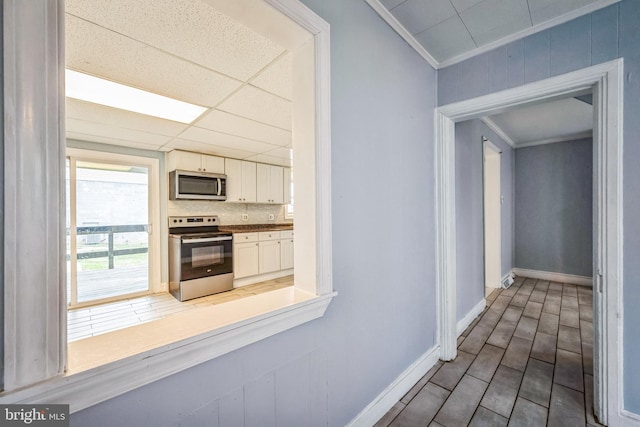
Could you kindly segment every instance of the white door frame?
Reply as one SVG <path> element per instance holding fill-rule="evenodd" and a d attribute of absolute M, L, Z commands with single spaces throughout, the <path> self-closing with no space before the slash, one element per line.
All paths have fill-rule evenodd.
<path fill-rule="evenodd" d="M 149 267 L 148 274 L 149 286 L 147 291 L 126 295 L 127 298 L 160 292 L 164 289 L 161 280 L 161 247 L 167 245 L 167 239 L 161 236 L 160 205 L 160 173 L 159 160 L 156 158 L 74 148 L 66 148 L 66 157 L 73 159 L 70 172 L 73 181 L 75 181 L 75 160 L 99 162 L 111 164 L 140 165 L 148 167 L 148 214 L 149 238 L 148 245 Z M 86 303 L 77 303 L 75 294 L 70 300 L 74 308 L 106 303 L 123 299 L 122 295 L 99 300 L 93 300 Z M 70 212 L 75 212 L 76 197 L 71 188 L 70 201 Z M 75 243 L 75 222 L 71 223 L 70 240 L 72 247 Z M 72 275 L 77 274 L 73 261 L 70 266 Z M 72 294 L 77 291 L 77 282 L 74 287 L 72 283 L 71 290 Z M 71 216 L 75 221 L 75 213 Z"/>
<path fill-rule="evenodd" d="M 436 243 L 436 276 L 438 296 L 438 331 L 442 360 L 453 360 L 456 356 L 456 242 L 455 169 L 455 123 L 497 113 L 513 107 L 531 103 L 539 103 L 589 90 L 593 91 L 594 117 L 594 246 L 594 409 L 600 421 L 607 425 L 623 425 L 629 420 L 623 415 L 622 330 L 622 283 L 623 261 L 622 252 L 623 234 L 622 211 L 623 77 L 623 59 L 612 61 L 537 82 L 436 108 L 435 113 Z"/>
<path fill-rule="evenodd" d="M 484 288 L 499 288 L 502 275 L 501 256 L 501 193 L 501 150 L 488 139 L 483 138 L 483 203 L 484 259 Z M 487 177 L 495 177 L 496 170 L 497 168 L 497 191 L 498 203 L 497 214 L 498 218 L 496 231 L 493 222 L 488 226 L 489 219 L 487 214 L 489 198 L 493 199 L 495 196 L 495 182 L 492 181 L 489 187 Z M 491 284 L 489 278 L 490 265 L 495 268 L 497 263 L 497 280 Z M 497 242 L 497 250 L 493 251 L 487 250 L 491 247 L 495 247 Z M 492 245 L 487 245 L 492 239 L 496 239 Z M 489 234 L 489 230 L 495 231 Z"/>

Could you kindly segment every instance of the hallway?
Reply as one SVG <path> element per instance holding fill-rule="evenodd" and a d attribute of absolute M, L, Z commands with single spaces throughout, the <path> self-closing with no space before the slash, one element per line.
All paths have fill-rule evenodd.
<path fill-rule="evenodd" d="M 439 362 L 377 423 L 375 427 L 452 426 L 599 426 L 592 414 L 593 390 L 593 313 L 591 288 L 519 277 L 509 289 L 494 291 L 487 299 L 487 309 L 458 337 L 458 355 L 454 362 Z"/>

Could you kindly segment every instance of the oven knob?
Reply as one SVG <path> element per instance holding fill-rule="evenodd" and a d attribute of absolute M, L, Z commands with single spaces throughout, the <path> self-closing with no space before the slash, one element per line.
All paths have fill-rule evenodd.
<path fill-rule="evenodd" d="M 175 223 L 177 223 L 177 220 L 175 219 L 172 221 Z"/>
<path fill-rule="evenodd" d="M 183 220 L 181 219 L 179 221 L 181 224 Z"/>

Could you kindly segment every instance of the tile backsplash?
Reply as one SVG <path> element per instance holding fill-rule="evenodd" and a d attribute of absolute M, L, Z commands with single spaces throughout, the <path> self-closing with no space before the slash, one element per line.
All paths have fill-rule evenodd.
<path fill-rule="evenodd" d="M 202 215 L 217 215 L 220 219 L 221 225 L 250 224 L 258 224 L 279 223 L 294 222 L 290 219 L 285 219 L 286 205 L 252 204 L 189 200 L 179 200 L 177 201 L 168 201 L 168 216 L 175 216 Z M 242 221 L 242 214 L 248 214 L 248 220 Z M 274 220 L 269 220 L 269 214 L 274 214 Z"/>

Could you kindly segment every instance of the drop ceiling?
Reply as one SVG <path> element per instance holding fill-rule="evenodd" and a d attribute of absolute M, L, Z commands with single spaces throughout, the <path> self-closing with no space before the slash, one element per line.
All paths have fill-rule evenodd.
<path fill-rule="evenodd" d="M 208 108 L 205 113 L 189 125 L 67 98 L 67 138 L 151 150 L 166 151 L 180 149 L 287 166 L 291 166 L 291 55 L 286 49 L 213 9 L 210 5 L 198 0 L 66 0 L 66 64 L 68 68 Z"/>
<path fill-rule="evenodd" d="M 509 42 L 589 13 L 619 1 L 620 0 L 366 0 L 402 37 L 436 68 L 447 66 Z"/>

